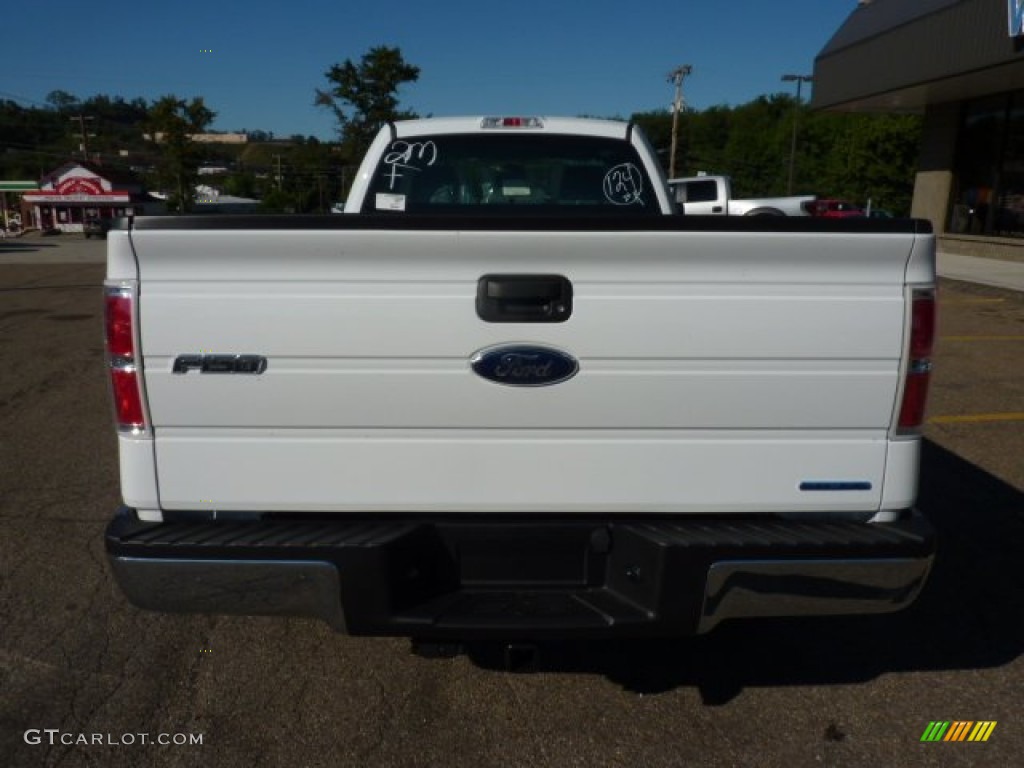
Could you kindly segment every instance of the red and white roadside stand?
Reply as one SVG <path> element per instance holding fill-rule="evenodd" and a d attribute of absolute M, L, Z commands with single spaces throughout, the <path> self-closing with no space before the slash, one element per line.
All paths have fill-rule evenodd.
<path fill-rule="evenodd" d="M 38 190 L 25 192 L 22 197 L 22 219 L 26 226 L 44 230 L 56 229 L 65 232 L 82 232 L 84 220 L 95 217 L 105 219 L 136 215 L 163 213 L 166 209 L 163 202 L 144 193 L 141 183 L 133 177 L 117 171 L 104 169 L 76 162 L 69 162 L 41 179 Z"/>

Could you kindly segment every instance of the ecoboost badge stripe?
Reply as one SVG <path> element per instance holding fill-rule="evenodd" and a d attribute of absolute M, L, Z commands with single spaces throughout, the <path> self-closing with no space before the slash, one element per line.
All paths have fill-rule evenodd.
<path fill-rule="evenodd" d="M 930 721 L 920 739 L 921 742 L 962 742 L 966 741 L 975 742 L 983 742 L 988 741 L 998 721 Z"/>
<path fill-rule="evenodd" d="M 943 722 L 931 721 L 928 725 L 921 737 L 920 741 L 927 742 L 940 741 L 945 734 L 950 724 L 949 722 Z"/>
<path fill-rule="evenodd" d="M 982 721 L 977 724 L 968 738 L 969 741 L 987 741 L 996 726 L 996 721 Z"/>

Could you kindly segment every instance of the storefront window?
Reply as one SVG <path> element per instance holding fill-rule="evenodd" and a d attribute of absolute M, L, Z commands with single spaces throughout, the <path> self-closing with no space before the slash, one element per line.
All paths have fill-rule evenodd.
<path fill-rule="evenodd" d="M 1006 136 L 999 182 L 996 214 L 993 223 L 992 234 L 999 236 L 1009 236 L 1024 237 L 1024 92 L 1017 92 L 1012 99 L 1006 127 Z"/>
<path fill-rule="evenodd" d="M 954 233 L 983 235 L 991 233 L 994 194 L 997 184 L 1008 102 L 1008 97 L 1004 95 L 973 102 L 967 105 L 959 133 L 959 144 L 957 152 L 956 189 L 949 230 Z"/>
<path fill-rule="evenodd" d="M 1024 237 L 1024 90 L 968 103 L 964 113 L 957 152 L 955 190 L 949 225 L 949 233 L 1010 237 Z"/>

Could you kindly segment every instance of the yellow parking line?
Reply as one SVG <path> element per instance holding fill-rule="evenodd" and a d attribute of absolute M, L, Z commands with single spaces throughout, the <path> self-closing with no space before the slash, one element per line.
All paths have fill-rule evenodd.
<path fill-rule="evenodd" d="M 1008 341 L 1015 342 L 1024 341 L 1024 335 L 991 335 L 969 336 L 965 335 L 963 336 L 941 336 L 939 341 L 964 342 L 987 341 Z"/>
<path fill-rule="evenodd" d="M 1007 413 L 971 414 L 936 416 L 928 419 L 928 423 L 941 424 L 970 423 L 1000 422 L 1009 421 L 1024 421 L 1024 412 L 1009 412 Z"/>

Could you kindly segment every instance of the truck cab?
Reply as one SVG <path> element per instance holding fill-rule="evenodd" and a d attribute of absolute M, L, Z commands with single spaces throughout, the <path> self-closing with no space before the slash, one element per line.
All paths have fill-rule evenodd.
<path fill-rule="evenodd" d="M 678 179 L 670 181 L 670 187 L 674 194 L 674 200 L 687 215 L 723 215 L 727 213 L 729 201 L 731 197 L 731 185 L 728 177 L 716 176 L 707 176 L 687 179 Z"/>

